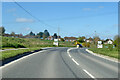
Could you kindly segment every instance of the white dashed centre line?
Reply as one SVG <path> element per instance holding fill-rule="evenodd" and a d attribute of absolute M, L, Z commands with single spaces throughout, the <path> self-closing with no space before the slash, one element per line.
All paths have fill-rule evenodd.
<path fill-rule="evenodd" d="M 73 62 L 74 62 L 78 65 L 80 64 L 72 58 Z"/>
<path fill-rule="evenodd" d="M 96 78 L 91 74 L 87 71 L 88 70 L 83 69 L 83 71 L 87 73 L 91 78 Z"/>
<path fill-rule="evenodd" d="M 72 60 L 75 64 L 79 65 L 79 63 L 73 58 L 71 56 L 69 52 L 72 48 L 71 48 L 67 50 L 67 52 L 70 58 L 72 58 Z M 98 79 L 96 79 L 95 78 L 92 74 L 91 74 L 87 71 L 88 70 L 83 69 L 84 72 L 88 74 L 91 78 L 93 78 L 96 80 Z"/>

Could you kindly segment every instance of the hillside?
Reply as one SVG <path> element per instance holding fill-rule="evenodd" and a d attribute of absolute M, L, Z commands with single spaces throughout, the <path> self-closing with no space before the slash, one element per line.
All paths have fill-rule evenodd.
<path fill-rule="evenodd" d="M 2 37 L 2 48 L 26 48 L 39 47 L 56 47 L 53 45 L 53 41 L 49 40 L 43 40 L 36 38 L 18 38 L 6 37 Z M 60 43 L 59 41 L 60 47 L 73 47 L 74 45 L 74 43 L 70 42 L 64 42 L 60 41 Z"/>

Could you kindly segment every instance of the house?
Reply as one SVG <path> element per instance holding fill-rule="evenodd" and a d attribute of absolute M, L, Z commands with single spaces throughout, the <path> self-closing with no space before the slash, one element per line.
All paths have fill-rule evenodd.
<path fill-rule="evenodd" d="M 22 38 L 35 38 L 35 36 L 27 35 L 26 35 Z"/>
<path fill-rule="evenodd" d="M 106 39 L 104 42 L 104 44 L 113 44 L 113 40 L 110 39 Z"/>
<path fill-rule="evenodd" d="M 10 34 L 3 34 L 4 37 L 11 37 Z"/>
<path fill-rule="evenodd" d="M 2 35 L 5 37 L 14 37 L 15 38 L 22 37 L 22 35 L 21 34 L 17 34 L 11 35 L 13 34 L 6 34 L 8 33 Z"/>
<path fill-rule="evenodd" d="M 87 44 L 89 42 L 91 41 L 88 39 L 86 39 Z"/>
<path fill-rule="evenodd" d="M 54 37 L 52 36 L 50 36 L 46 39 L 50 40 L 54 40 Z"/>
<path fill-rule="evenodd" d="M 72 42 L 77 40 L 77 38 L 75 37 L 64 37 L 64 40 L 67 41 L 71 41 Z"/>
<path fill-rule="evenodd" d="M 93 39 L 91 37 L 85 40 L 87 43 L 92 43 L 93 41 Z"/>
<path fill-rule="evenodd" d="M 54 36 L 50 36 L 46 39 L 49 40 L 54 40 L 56 38 Z M 61 40 L 61 36 L 57 36 L 58 39 L 59 37 L 59 42 Z"/>

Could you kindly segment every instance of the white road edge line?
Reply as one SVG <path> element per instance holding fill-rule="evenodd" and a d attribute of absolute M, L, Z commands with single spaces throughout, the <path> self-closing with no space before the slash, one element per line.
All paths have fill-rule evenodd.
<path fill-rule="evenodd" d="M 74 62 L 78 65 L 80 64 L 72 58 L 73 62 Z"/>
<path fill-rule="evenodd" d="M 71 58 L 72 57 L 69 52 L 71 50 L 75 48 L 70 48 L 68 49 L 67 50 L 68 56 Z"/>
<path fill-rule="evenodd" d="M 5 65 L 0 67 L 0 69 L 2 69 L 14 63 L 24 59 L 33 55 L 41 52 L 45 52 L 43 51 L 38 51 L 40 52 L 36 52 L 31 54 L 18 59 L 11 62 L 7 64 L 5 64 Z"/>
<path fill-rule="evenodd" d="M 115 61 L 108 58 L 107 57 L 107 56 L 102 55 L 94 53 L 91 51 L 87 49 L 86 50 L 87 52 L 93 55 L 104 59 L 107 60 L 118 63 L 120 63 L 119 61 Z"/>
<path fill-rule="evenodd" d="M 91 74 L 87 71 L 88 70 L 83 69 L 83 71 L 87 73 L 91 78 L 96 78 Z"/>
<path fill-rule="evenodd" d="M 68 54 L 70 58 L 72 57 L 70 56 L 72 55 Z"/>
<path fill-rule="evenodd" d="M 72 56 L 70 55 L 70 53 L 69 53 L 70 50 L 74 49 L 74 48 L 70 48 L 67 51 L 69 57 L 72 58 L 72 61 L 78 65 L 80 64 L 77 61 L 72 58 Z M 76 48 L 75 49 L 76 49 Z"/>
<path fill-rule="evenodd" d="M 71 59 L 71 56 L 69 52 L 71 49 L 71 48 L 67 50 L 68 55 Z"/>

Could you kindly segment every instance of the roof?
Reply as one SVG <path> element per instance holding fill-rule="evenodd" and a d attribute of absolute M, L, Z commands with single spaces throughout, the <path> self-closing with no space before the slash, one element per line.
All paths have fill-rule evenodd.
<path fill-rule="evenodd" d="M 64 37 L 65 40 L 76 40 L 78 38 L 74 37 Z"/>
<path fill-rule="evenodd" d="M 105 42 L 110 41 L 108 40 L 113 41 L 112 39 L 111 39 L 106 39 Z"/>

